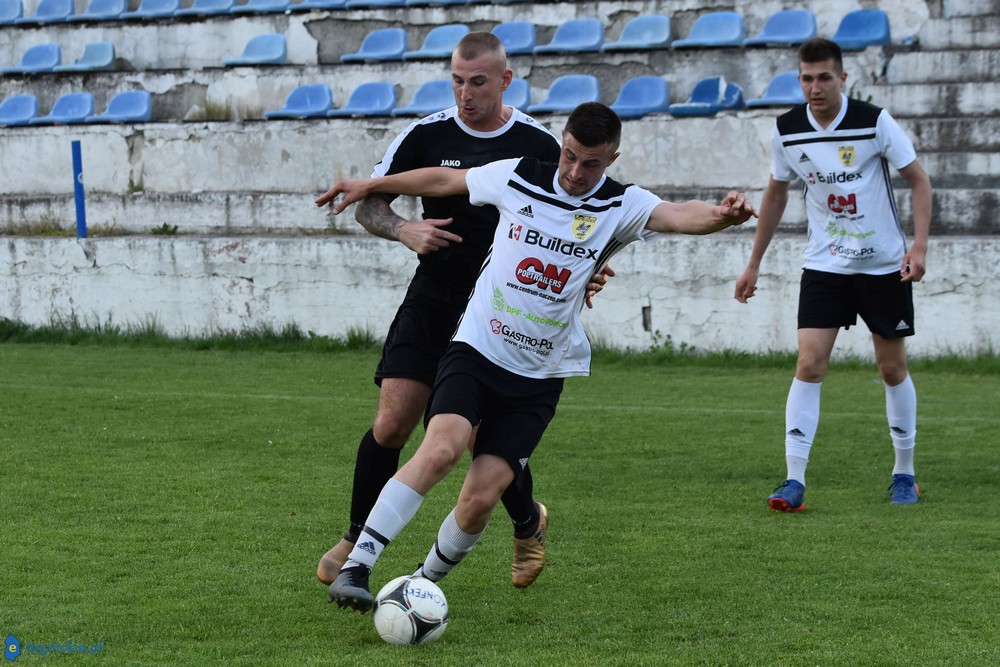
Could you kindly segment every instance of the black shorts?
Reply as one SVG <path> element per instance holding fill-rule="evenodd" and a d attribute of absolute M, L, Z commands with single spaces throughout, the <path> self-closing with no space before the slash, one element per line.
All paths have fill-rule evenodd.
<path fill-rule="evenodd" d="M 857 323 L 857 315 L 861 316 L 871 332 L 888 339 L 912 336 L 915 332 L 912 293 L 912 283 L 902 281 L 898 273 L 881 275 L 853 274 L 847 275 L 804 269 L 801 280 L 798 313 L 798 328 L 848 328 Z"/>
<path fill-rule="evenodd" d="M 391 324 L 383 346 L 382 355 L 375 372 L 374 381 L 379 387 L 383 378 L 404 378 L 416 380 L 433 387 L 438 365 L 456 328 L 466 302 L 437 299 L 410 286 Z"/>
<path fill-rule="evenodd" d="M 564 382 L 563 378 L 536 379 L 515 374 L 496 365 L 465 343 L 455 342 L 450 345 L 441 363 L 437 379 L 425 414 L 425 426 L 435 414 L 455 414 L 465 417 L 473 425 L 479 425 L 472 456 L 490 454 L 505 459 L 517 476 L 523 470 L 555 413 Z"/>

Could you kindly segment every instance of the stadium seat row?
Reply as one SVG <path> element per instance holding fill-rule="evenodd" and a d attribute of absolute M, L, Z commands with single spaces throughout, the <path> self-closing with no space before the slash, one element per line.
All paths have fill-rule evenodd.
<path fill-rule="evenodd" d="M 706 48 L 797 45 L 817 35 L 815 15 L 806 8 L 778 11 L 768 19 L 760 33 L 752 37 L 746 37 L 741 14 L 729 11 L 711 12 L 698 17 L 686 38 L 673 40 L 670 17 L 656 14 L 637 16 L 626 23 L 618 40 L 605 42 L 605 25 L 597 18 L 570 19 L 558 25 L 549 43 L 538 45 L 536 26 L 528 21 L 510 21 L 495 26 L 492 32 L 499 37 L 510 55 L 531 54 L 604 52 L 620 50 Z M 366 35 L 357 51 L 340 57 L 343 62 L 448 58 L 457 43 L 469 30 L 466 25 L 455 23 L 435 27 L 428 33 L 420 49 L 409 50 L 406 29 L 398 27 L 377 29 Z M 832 38 L 846 50 L 861 50 L 868 46 L 891 43 L 888 16 L 879 9 L 862 9 L 846 13 Z"/>
<path fill-rule="evenodd" d="M 796 71 L 781 72 L 773 78 L 762 97 L 745 102 L 742 88 L 720 76 L 707 77 L 696 83 L 687 102 L 670 104 L 668 83 L 662 77 L 640 76 L 627 80 L 623 85 L 616 100 L 610 105 L 621 117 L 631 119 L 654 113 L 668 113 L 674 117 L 712 116 L 720 111 L 775 106 L 791 106 L 805 102 Z M 451 80 L 443 79 L 426 82 L 417 89 L 410 104 L 398 108 L 395 85 L 385 82 L 366 82 L 354 89 L 344 107 L 335 108 L 330 87 L 326 84 L 308 84 L 297 87 L 288 96 L 283 108 L 265 112 L 266 119 L 291 119 L 360 116 L 422 116 L 431 114 L 454 105 L 454 97 Z M 504 94 L 504 103 L 532 114 L 568 112 L 581 103 L 600 100 L 600 82 L 595 76 L 582 74 L 566 74 L 554 80 L 544 100 L 537 104 L 531 104 L 530 86 L 525 79 L 515 78 Z"/>
<path fill-rule="evenodd" d="M 27 49 L 16 66 L 0 69 L 0 74 L 15 74 L 57 72 L 95 71 L 110 70 L 116 68 L 116 54 L 114 45 L 107 41 L 99 41 L 86 44 L 82 55 L 71 63 L 61 64 L 61 49 L 58 44 L 50 43 L 38 44 Z"/>
<path fill-rule="evenodd" d="M 570 19 L 559 25 L 549 43 L 537 45 L 535 25 L 527 21 L 516 21 L 498 25 L 494 31 L 504 42 L 509 54 L 611 51 L 615 50 L 704 48 L 796 45 L 817 35 L 814 13 L 806 9 L 780 10 L 769 17 L 760 33 L 752 37 L 746 37 L 742 15 L 733 11 L 716 11 L 700 15 L 685 38 L 673 40 L 670 17 L 662 15 L 639 15 L 625 25 L 618 40 L 605 43 L 605 25 L 597 18 Z M 22 0 L 0 0 L 0 24 L 94 21 L 280 12 L 317 8 L 330 9 L 369 6 L 404 6 L 410 4 L 470 4 L 466 2 L 435 1 L 378 3 L 331 0 L 250 0 L 238 5 L 234 0 L 194 0 L 190 7 L 182 8 L 179 0 L 143 0 L 136 11 L 127 12 L 127 0 L 91 0 L 82 15 L 74 14 L 74 0 L 41 0 L 34 16 L 24 18 Z M 456 42 L 470 29 L 462 24 L 447 24 L 432 29 L 419 50 L 409 51 L 404 28 L 379 29 L 366 36 L 359 50 L 342 58 L 346 61 L 374 61 L 448 57 Z M 870 45 L 888 44 L 891 40 L 888 16 L 880 9 L 859 9 L 846 13 L 832 37 L 844 50 L 862 50 Z"/>
<path fill-rule="evenodd" d="M 742 87 L 719 76 L 707 77 L 696 83 L 687 102 L 670 104 L 668 83 L 660 76 L 638 76 L 626 81 L 611 106 L 622 118 L 631 119 L 654 113 L 668 113 L 674 117 L 712 116 L 720 111 L 759 107 L 796 105 L 805 102 L 795 71 L 779 73 L 771 81 L 762 97 L 744 102 Z M 454 100 L 451 80 L 433 80 L 419 87 L 409 105 L 397 107 L 396 85 L 386 82 L 366 82 L 356 87 L 343 107 L 335 108 L 330 87 L 326 84 L 307 84 L 296 87 L 288 96 L 282 108 L 264 112 L 267 119 L 382 116 L 424 116 L 451 106 Z M 13 95 L 0 103 L 0 125 L 12 126 L 23 125 L 116 122 L 148 122 L 152 116 L 152 99 L 147 91 L 128 91 L 114 96 L 104 114 L 94 115 L 93 96 L 86 92 L 69 93 L 58 98 L 47 116 L 38 116 L 38 103 L 35 95 Z M 534 114 L 570 111 L 581 102 L 600 100 L 600 83 L 595 76 L 570 73 L 555 79 L 541 104 L 531 104 L 530 86 L 525 79 L 515 78 L 504 94 L 504 103 Z"/>
<path fill-rule="evenodd" d="M 4 99 L 0 106 L 0 125 L 10 126 L 97 123 L 129 123 L 150 121 L 152 113 L 152 101 L 150 92 L 139 90 L 118 93 L 109 102 L 104 114 L 95 114 L 93 94 L 86 92 L 76 92 L 64 94 L 57 99 L 47 115 L 39 116 L 39 108 L 37 96 L 29 94 L 14 95 Z"/>
<path fill-rule="evenodd" d="M 74 0 L 41 0 L 32 16 L 24 16 L 23 0 L 0 0 L 0 25 L 27 24 L 46 24 L 72 22 L 159 19 L 170 17 L 232 15 L 263 13 L 282 13 L 292 11 L 300 11 L 379 7 L 392 7 L 473 4 L 472 0 L 250 0 L 238 4 L 233 0 L 194 0 L 189 7 L 182 7 L 180 0 L 141 0 L 139 7 L 134 11 L 127 11 L 127 0 L 91 0 L 82 14 L 76 14 Z M 494 3 L 506 4 L 528 0 L 490 0 Z"/>

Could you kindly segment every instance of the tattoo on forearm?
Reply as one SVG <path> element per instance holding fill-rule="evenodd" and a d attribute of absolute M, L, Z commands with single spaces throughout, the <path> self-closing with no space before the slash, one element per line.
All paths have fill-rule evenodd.
<path fill-rule="evenodd" d="M 399 230 L 404 220 L 391 209 L 389 201 L 379 196 L 372 196 L 366 198 L 357 206 L 355 216 L 357 222 L 371 234 L 390 240 L 399 240 Z"/>

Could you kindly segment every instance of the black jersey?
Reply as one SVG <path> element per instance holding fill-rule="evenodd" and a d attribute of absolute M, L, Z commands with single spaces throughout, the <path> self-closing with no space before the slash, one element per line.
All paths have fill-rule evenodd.
<path fill-rule="evenodd" d="M 458 117 L 457 107 L 452 107 L 414 122 L 395 139 L 373 171 L 373 177 L 393 174 L 418 168 L 444 166 L 463 169 L 480 166 L 502 159 L 522 157 L 532 157 L 549 162 L 558 162 L 561 148 L 554 135 L 530 117 L 515 109 L 510 120 L 501 128 L 492 132 L 479 132 L 467 127 Z M 494 206 L 472 206 L 466 195 L 438 198 L 422 197 L 423 217 L 437 219 L 454 218 L 447 230 L 463 237 L 463 242 L 419 256 L 419 264 L 411 286 L 415 289 L 451 300 L 466 301 L 492 241 L 500 215 Z"/>

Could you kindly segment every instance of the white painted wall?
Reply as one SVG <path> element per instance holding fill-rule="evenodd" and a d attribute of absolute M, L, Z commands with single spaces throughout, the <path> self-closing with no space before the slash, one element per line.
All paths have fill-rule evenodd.
<path fill-rule="evenodd" d="M 366 237 L 246 238 L 133 237 L 83 239 L 8 238 L 0 247 L 0 316 L 37 326 L 72 317 L 85 324 L 141 325 L 152 322 L 173 335 L 242 330 L 267 325 L 278 328 L 290 323 L 321 335 L 342 336 L 351 328 L 368 328 L 378 337 L 383 336 L 415 266 L 415 257 L 399 244 Z M 728 230 L 711 237 L 668 236 L 651 243 L 630 245 L 612 262 L 619 274 L 584 319 L 592 338 L 620 348 L 644 349 L 669 335 L 675 345 L 686 343 L 702 350 L 786 351 L 795 349 L 795 318 L 801 250 L 805 238 L 798 235 L 777 236 L 765 259 L 757 295 L 745 306 L 732 299 L 735 280 L 744 267 L 753 237 L 745 231 Z M 1000 238 L 946 237 L 932 240 L 926 279 L 915 286 L 918 334 L 907 343 L 913 354 L 971 353 L 1000 350 L 1000 301 L 993 286 L 1000 282 Z M 863 324 L 842 334 L 836 353 L 870 356 L 870 340 Z M 651 331 L 643 331 L 642 307 L 650 308 Z"/>

